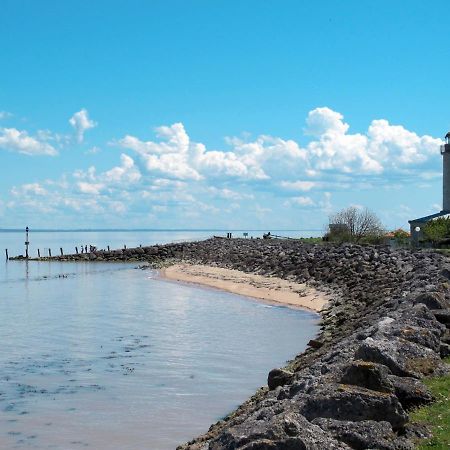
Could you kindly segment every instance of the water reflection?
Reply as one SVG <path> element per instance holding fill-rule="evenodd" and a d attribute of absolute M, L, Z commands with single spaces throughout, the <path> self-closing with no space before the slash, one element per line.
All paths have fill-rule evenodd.
<path fill-rule="evenodd" d="M 85 264 L 34 262 L 9 262 L 0 278 L 0 342 L 0 448 L 75 449 L 86 447 L 102 450 L 114 448 L 141 449 L 173 449 L 178 444 L 207 429 L 211 423 L 226 414 L 266 381 L 267 371 L 294 356 L 315 333 L 317 316 L 310 313 L 280 308 L 269 308 L 254 301 L 226 293 L 159 281 L 148 271 L 136 270 L 128 264 Z"/>

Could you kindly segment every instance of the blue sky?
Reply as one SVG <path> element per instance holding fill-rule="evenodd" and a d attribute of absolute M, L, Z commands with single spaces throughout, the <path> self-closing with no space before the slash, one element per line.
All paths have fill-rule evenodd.
<path fill-rule="evenodd" d="M 1 69 L 0 74 L 0 228 L 29 226 L 51 228 L 95 227 L 186 228 L 322 228 L 331 212 L 350 205 L 366 206 L 376 212 L 388 228 L 407 227 L 407 220 L 439 210 L 442 205 L 440 140 L 450 127 L 450 35 L 448 2 L 430 1 L 330 1 L 312 2 L 290 1 L 40 1 L 2 0 L 0 20 Z"/>

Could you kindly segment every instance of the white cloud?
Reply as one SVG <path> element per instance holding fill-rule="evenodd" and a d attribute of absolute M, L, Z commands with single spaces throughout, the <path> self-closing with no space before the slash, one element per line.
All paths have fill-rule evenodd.
<path fill-rule="evenodd" d="M 285 206 L 293 206 L 291 205 L 304 207 L 307 206 L 311 206 L 315 205 L 315 203 L 310 197 L 304 196 L 296 196 L 298 197 L 293 197 L 288 200 L 285 202 Z"/>
<path fill-rule="evenodd" d="M 96 195 L 100 194 L 100 190 L 104 189 L 105 185 L 101 183 L 77 182 L 79 183 L 77 183 L 78 188 L 81 193 Z"/>
<path fill-rule="evenodd" d="M 303 148 L 297 142 L 263 134 L 249 142 L 236 138 L 226 138 L 230 150 L 210 150 L 202 143 L 192 142 L 182 123 L 156 128 L 156 134 L 160 141 L 143 141 L 133 136 L 128 135 L 118 141 L 118 145 L 137 153 L 147 173 L 154 177 L 193 181 L 236 179 L 244 183 L 275 185 L 288 190 L 308 191 L 316 187 L 324 186 L 331 173 L 335 177 L 346 175 L 357 177 L 378 176 L 383 173 L 404 174 L 420 165 L 436 159 L 440 140 L 427 136 L 419 136 L 401 126 L 391 125 L 385 119 L 372 121 L 366 133 L 349 133 L 349 126 L 339 112 L 324 107 L 311 110 L 306 120 L 306 132 L 313 139 Z M 316 181 L 309 181 L 313 177 Z"/>
<path fill-rule="evenodd" d="M 125 154 L 121 154 L 121 165 L 113 168 L 111 170 L 104 172 L 103 179 L 108 183 L 127 183 L 131 184 L 136 182 L 140 180 L 141 175 L 132 158 Z"/>
<path fill-rule="evenodd" d="M 58 154 L 58 152 L 52 145 L 37 138 L 28 135 L 27 131 L 21 131 L 14 128 L 0 128 L 0 149 L 16 152 L 28 155 L 45 155 L 54 156 Z"/>
<path fill-rule="evenodd" d="M 334 111 L 327 107 L 318 107 L 308 113 L 308 116 L 306 122 L 305 134 L 320 138 L 325 135 L 339 135 L 346 134 L 349 128 L 349 125 L 343 122 L 343 114 Z"/>
<path fill-rule="evenodd" d="M 305 181 L 296 181 L 292 182 L 286 181 L 281 181 L 280 186 L 288 190 L 295 190 L 302 191 L 306 192 L 319 185 L 317 182 Z"/>
<path fill-rule="evenodd" d="M 41 184 L 37 183 L 31 183 L 27 184 L 24 184 L 19 187 L 20 188 L 14 187 L 11 190 L 12 195 L 17 196 L 26 195 L 24 196 L 33 195 L 42 196 L 47 194 L 47 191 Z"/>
<path fill-rule="evenodd" d="M 311 111 L 306 120 L 306 132 L 310 138 L 303 145 L 293 140 L 263 134 L 255 137 L 226 138 L 226 149 L 208 148 L 204 143 L 192 141 L 182 122 L 157 128 L 155 140 L 144 140 L 129 134 L 114 143 L 123 149 L 119 163 L 101 172 L 94 166 L 73 173 L 59 179 L 19 186 L 11 191 L 16 205 L 34 205 L 36 210 L 57 211 L 64 209 L 71 211 L 88 211 L 103 217 L 124 214 L 154 220 L 177 217 L 178 221 L 166 222 L 165 226 L 172 226 L 187 217 L 196 218 L 189 225 L 203 226 L 203 220 L 214 226 L 213 217 L 222 218 L 222 225 L 233 222 L 250 223 L 260 226 L 277 221 L 293 224 L 293 218 L 281 218 L 285 206 L 292 207 L 294 213 L 302 219 L 301 208 L 314 208 L 317 223 L 325 220 L 319 216 L 333 212 L 332 193 L 337 204 L 342 204 L 341 191 L 354 190 L 388 189 L 394 193 L 410 182 L 419 188 L 442 176 L 439 149 L 440 140 L 429 136 L 420 136 L 398 125 L 392 125 L 385 119 L 373 120 L 364 131 L 353 133 L 340 113 L 324 107 Z M 39 131 L 33 137 L 14 129 L 16 134 L 0 129 L 0 147 L 5 149 L 5 140 L 15 141 L 14 150 L 30 154 L 56 154 L 55 146 L 61 147 L 64 138 L 47 131 Z M 76 129 L 79 142 L 83 140 L 84 132 L 96 125 L 89 118 L 86 110 L 81 110 L 71 118 L 71 125 Z M 352 200 L 362 203 L 366 201 L 362 196 L 355 195 Z M 5 201 L 4 208 L 10 208 Z"/>
<path fill-rule="evenodd" d="M 97 126 L 97 123 L 90 119 L 89 119 L 87 110 L 83 108 L 79 111 L 75 113 L 69 120 L 70 125 L 75 129 L 77 141 L 80 143 L 84 141 L 84 135 L 86 131 Z"/>
<path fill-rule="evenodd" d="M 5 111 L 0 111 L 0 120 L 2 120 L 10 118 L 14 115 L 13 114 L 9 112 Z"/>

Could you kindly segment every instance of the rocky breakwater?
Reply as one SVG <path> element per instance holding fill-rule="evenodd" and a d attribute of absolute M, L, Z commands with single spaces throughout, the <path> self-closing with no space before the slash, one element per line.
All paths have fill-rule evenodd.
<path fill-rule="evenodd" d="M 414 449 L 414 439 L 427 432 L 408 421 L 408 410 L 434 400 L 421 380 L 426 376 L 443 374 L 448 370 L 441 358 L 450 355 L 450 261 L 443 255 L 427 251 L 394 250 L 387 247 L 309 245 L 293 241 L 234 240 L 212 239 L 202 242 L 149 247 L 114 255 L 96 255 L 94 259 L 110 259 L 147 261 L 154 267 L 180 260 L 229 268 L 304 282 L 334 295 L 330 305 L 322 313 L 321 330 L 317 338 L 309 343 L 309 348 L 284 367 L 271 370 L 268 376 L 268 387 L 263 388 L 226 418 L 211 426 L 209 432 L 178 448 L 184 450 L 352 449 Z"/>

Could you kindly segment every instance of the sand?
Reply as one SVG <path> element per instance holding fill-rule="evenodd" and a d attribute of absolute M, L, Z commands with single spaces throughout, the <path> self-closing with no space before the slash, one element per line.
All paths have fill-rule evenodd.
<path fill-rule="evenodd" d="M 302 308 L 318 312 L 322 310 L 327 304 L 329 299 L 326 294 L 304 284 L 297 283 L 279 278 L 245 273 L 241 271 L 202 265 L 177 264 L 161 270 L 160 275 L 164 279 L 180 282 L 192 283 L 262 300 L 267 303 L 278 304 L 296 308 Z"/>

